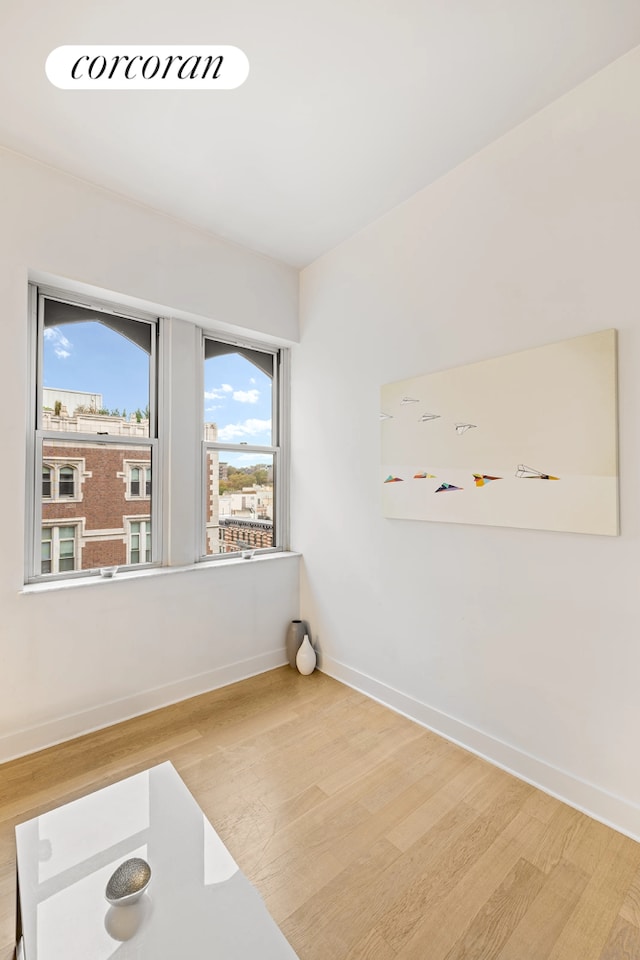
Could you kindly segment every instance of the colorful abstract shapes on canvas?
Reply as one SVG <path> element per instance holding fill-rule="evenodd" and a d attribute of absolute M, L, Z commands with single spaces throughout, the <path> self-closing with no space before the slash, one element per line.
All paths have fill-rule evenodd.
<path fill-rule="evenodd" d="M 477 427 L 477 425 L 472 423 L 455 423 L 455 429 L 457 434 L 461 435 L 469 430 Z"/>
<path fill-rule="evenodd" d="M 519 464 L 515 476 L 518 478 L 537 479 L 548 480 L 559 480 L 560 478 L 552 475 L 546 474 L 522 464 Z"/>
<path fill-rule="evenodd" d="M 421 472 L 414 475 L 414 479 L 419 479 L 436 478 L 436 475 L 433 475 L 427 472 Z"/>
<path fill-rule="evenodd" d="M 384 483 L 390 483 L 403 482 L 403 479 L 392 475 L 389 475 L 384 481 Z"/>
<path fill-rule="evenodd" d="M 434 492 L 436 493 L 462 490 L 463 488 L 458 487 L 454 485 L 443 482 Z"/>
<path fill-rule="evenodd" d="M 475 481 L 476 487 L 481 487 L 486 485 L 492 481 L 502 479 L 501 477 L 492 476 L 486 475 L 482 475 L 474 473 L 473 476 Z"/>

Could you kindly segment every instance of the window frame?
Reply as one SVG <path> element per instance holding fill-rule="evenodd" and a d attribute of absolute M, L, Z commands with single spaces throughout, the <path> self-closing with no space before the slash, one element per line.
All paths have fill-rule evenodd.
<path fill-rule="evenodd" d="M 85 285 L 53 286 L 48 277 L 33 275 L 28 282 L 28 395 L 26 409 L 26 485 L 24 583 L 42 586 L 56 580 L 87 580 L 100 577 L 100 568 L 41 574 L 42 527 L 76 524 L 75 563 L 81 565 L 85 541 L 92 542 L 81 509 L 72 517 L 43 516 L 45 505 L 55 503 L 81 503 L 85 497 L 84 483 L 92 478 L 90 463 L 78 461 L 75 479 L 75 497 L 58 498 L 58 471 L 51 457 L 43 457 L 44 440 L 61 442 L 67 438 L 102 446 L 113 444 L 125 449 L 122 475 L 126 498 L 131 504 L 131 514 L 123 513 L 123 538 L 129 559 L 129 520 L 134 513 L 151 523 L 153 561 L 149 563 L 119 565 L 121 569 L 141 574 L 151 566 L 182 569 L 191 565 L 238 559 L 239 553 L 206 554 L 206 448 L 214 449 L 221 458 L 242 448 L 243 452 L 266 453 L 273 456 L 273 546 L 251 549 L 258 555 L 289 551 L 290 397 L 290 352 L 288 342 L 276 337 L 245 338 L 201 324 L 189 316 L 179 320 L 193 332 L 176 327 L 171 315 L 129 307 L 116 296 L 104 301 Z M 44 297 L 117 317 L 146 322 L 152 326 L 150 365 L 149 437 L 110 435 L 98 433 L 67 433 L 43 428 L 44 315 L 42 306 Z M 272 446 L 204 441 L 204 344 L 206 339 L 273 355 L 272 406 Z M 179 443 L 180 455 L 189 459 L 188 475 L 192 493 L 188 530 L 182 525 L 178 550 L 169 546 L 176 540 L 174 527 L 182 516 L 181 499 L 174 494 L 175 502 L 163 495 L 171 486 L 176 435 L 169 430 L 175 415 L 176 386 L 185 387 L 191 399 L 178 410 L 194 417 L 186 434 L 189 443 Z M 140 496 L 129 497 L 130 487 L 126 461 L 142 467 Z M 174 383 L 172 353 L 177 342 L 181 381 L 188 367 L 189 384 Z M 43 497 L 43 461 L 54 468 L 50 473 L 51 497 Z M 139 462 L 134 449 L 142 445 L 150 450 L 151 461 Z M 149 499 L 147 467 L 151 469 L 151 503 L 143 518 L 144 501 Z M 76 466 L 75 459 L 59 458 L 58 464 Z M 189 367 L 187 349 L 194 365 Z"/>
<path fill-rule="evenodd" d="M 42 501 L 52 502 L 56 499 L 54 495 L 55 489 L 55 469 L 48 463 L 43 463 L 41 477 L 42 477 L 40 486 Z M 47 483 L 49 490 L 48 494 L 45 494 L 45 483 Z M 45 471 L 48 475 L 48 479 L 45 480 Z"/>
<path fill-rule="evenodd" d="M 289 350 L 285 347 L 276 343 L 233 337 L 203 328 L 199 350 L 200 362 L 199 390 L 200 400 L 200 435 L 201 441 L 200 470 L 201 484 L 198 553 L 198 562 L 218 562 L 239 557 L 245 549 L 251 549 L 255 555 L 261 555 L 282 552 L 289 549 Z M 214 441 L 204 439 L 204 396 L 205 350 L 207 340 L 273 355 L 273 371 L 271 404 L 272 416 L 271 445 Z M 209 451 L 220 454 L 241 452 L 272 455 L 273 483 L 273 545 L 269 547 L 242 547 L 233 552 L 213 554 L 207 554 L 207 516 L 208 478 L 207 455 Z"/>
<path fill-rule="evenodd" d="M 25 583 L 100 576 L 100 568 L 83 569 L 47 574 L 41 574 L 41 529 L 46 526 L 65 526 L 64 520 L 43 520 L 43 504 L 78 502 L 82 499 L 83 469 L 75 468 L 75 497 L 59 497 L 59 468 L 53 469 L 51 477 L 51 497 L 42 498 L 42 479 L 43 463 L 51 467 L 51 457 L 42 457 L 45 441 L 59 441 L 71 436 L 81 446 L 86 443 L 104 446 L 150 448 L 150 464 L 160 463 L 162 448 L 160 437 L 161 377 L 163 354 L 162 317 L 138 311 L 118 303 L 80 295 L 75 292 L 29 281 L 29 331 L 28 338 L 29 360 L 29 401 L 27 407 L 27 500 L 25 563 Z M 121 436 L 75 432 L 71 434 L 43 428 L 43 379 L 44 299 L 56 300 L 93 311 L 149 324 L 151 328 L 151 352 L 149 358 L 149 437 Z M 153 469 L 151 475 L 151 493 L 150 516 L 152 536 L 152 562 L 132 565 L 132 570 L 160 565 L 162 561 L 162 521 L 163 517 L 161 469 Z M 75 560 L 81 559 L 80 524 L 77 519 Z M 65 458 L 60 458 L 60 467 L 73 464 Z M 123 515 L 123 526 L 128 537 L 127 517 Z"/>
<path fill-rule="evenodd" d="M 85 467 L 86 459 L 55 457 L 46 456 L 42 461 L 42 479 L 41 490 L 44 486 L 44 472 L 47 468 L 50 472 L 49 483 L 51 488 L 48 497 L 42 491 L 42 501 L 49 503 L 80 503 L 83 499 L 83 493 L 82 488 L 85 481 Z M 73 494 L 60 494 L 61 472 L 66 469 L 70 469 L 73 473 Z"/>
<path fill-rule="evenodd" d="M 77 496 L 77 470 L 68 464 L 59 467 L 57 481 L 57 500 L 76 500 Z M 62 492 L 63 485 L 66 487 L 70 485 L 72 492 Z"/>
<path fill-rule="evenodd" d="M 124 458 L 123 467 L 125 486 L 125 500 L 137 502 L 152 498 L 153 484 L 153 473 L 151 462 L 131 457 L 133 458 Z M 139 486 L 139 493 L 134 493 L 132 487 L 134 482 L 137 482 Z M 140 473 L 137 481 L 133 480 L 133 472 L 136 470 Z"/>
<path fill-rule="evenodd" d="M 139 543 L 138 552 L 147 552 L 147 538 L 150 533 L 151 539 L 151 550 L 153 550 L 153 524 L 149 515 L 142 515 L 138 516 L 127 516 L 124 518 L 126 523 L 126 547 L 127 565 L 133 569 L 139 569 L 150 565 L 150 561 L 131 561 L 132 547 L 132 537 L 135 535 L 132 529 L 132 524 L 138 524 L 140 528 L 136 535 L 140 538 Z M 144 550 L 140 548 L 144 542 Z"/>
<path fill-rule="evenodd" d="M 46 521 L 42 523 L 40 538 L 40 544 L 48 541 L 51 545 L 51 554 L 49 560 L 53 569 L 50 573 L 40 574 L 41 577 L 67 576 L 78 572 L 75 566 L 81 558 L 81 553 L 79 539 L 79 531 L 82 525 L 78 519 L 71 519 L 66 523 L 66 518 L 62 520 Z M 74 566 L 73 570 L 61 571 L 59 569 L 61 559 L 68 559 L 67 557 L 61 558 L 60 549 L 60 530 L 67 528 L 74 529 L 73 538 L 66 537 L 63 542 L 73 541 L 73 556 Z M 45 528 L 51 532 L 50 540 L 46 541 L 42 537 L 42 532 Z M 42 561 L 41 557 L 40 566 Z"/>

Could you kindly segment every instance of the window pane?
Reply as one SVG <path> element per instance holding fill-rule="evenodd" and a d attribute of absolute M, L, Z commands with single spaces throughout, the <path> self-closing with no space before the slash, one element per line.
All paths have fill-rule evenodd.
<path fill-rule="evenodd" d="M 140 469 L 136 467 L 131 469 L 131 474 L 130 492 L 131 496 L 140 496 Z"/>
<path fill-rule="evenodd" d="M 42 476 L 42 498 L 50 498 L 52 493 L 51 484 L 51 469 L 48 467 L 43 467 Z"/>
<path fill-rule="evenodd" d="M 75 494 L 74 479 L 74 472 L 73 468 L 67 467 L 62 467 L 59 472 L 59 496 L 62 497 L 68 496 L 72 498 Z"/>
<path fill-rule="evenodd" d="M 55 526 L 42 528 L 41 535 L 41 563 L 40 570 L 41 574 L 47 574 L 75 570 L 75 540 L 76 526 Z"/>
<path fill-rule="evenodd" d="M 205 428 L 204 439 L 237 445 L 247 443 L 252 445 L 273 446 L 272 411 L 274 355 L 205 339 L 204 381 L 204 414 Z"/>
<path fill-rule="evenodd" d="M 140 563 L 140 533 L 142 525 L 141 522 L 131 522 L 130 527 L 130 563 L 135 564 Z"/>
<path fill-rule="evenodd" d="M 236 450 L 220 451 L 206 450 L 207 487 L 206 518 L 206 552 L 208 556 L 250 549 L 274 547 L 274 507 L 273 456 L 253 453 L 242 454 Z"/>
<path fill-rule="evenodd" d="M 145 437 L 155 433 L 149 427 L 151 353 L 153 325 L 46 298 L 44 310 L 43 378 L 42 428 L 46 430 L 60 430 L 66 432 L 102 433 Z"/>
<path fill-rule="evenodd" d="M 41 558 L 43 562 L 51 560 L 51 552 L 52 548 L 51 537 L 51 529 L 43 527 L 41 536 L 42 540 L 41 545 Z"/>
<path fill-rule="evenodd" d="M 152 498 L 129 499 L 130 465 L 151 464 L 152 450 L 151 446 L 81 441 L 70 436 L 42 440 L 42 459 L 49 464 L 60 464 L 60 468 L 71 468 L 74 475 L 75 500 L 55 498 L 42 502 L 42 518 L 45 524 L 58 527 L 59 544 L 52 554 L 60 558 L 59 570 L 53 569 L 53 573 L 74 569 L 91 570 L 113 565 L 125 565 L 128 561 L 128 538 L 130 534 L 130 517 L 151 516 Z M 136 519 L 137 526 L 140 531 L 140 520 Z"/>

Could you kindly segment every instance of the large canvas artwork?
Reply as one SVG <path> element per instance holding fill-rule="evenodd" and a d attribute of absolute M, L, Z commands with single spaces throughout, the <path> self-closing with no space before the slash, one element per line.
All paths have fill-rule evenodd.
<path fill-rule="evenodd" d="M 618 534 L 616 330 L 607 330 L 506 356 L 384 385 L 381 392 L 382 471 L 380 479 L 385 517 L 482 524 L 609 535 Z"/>

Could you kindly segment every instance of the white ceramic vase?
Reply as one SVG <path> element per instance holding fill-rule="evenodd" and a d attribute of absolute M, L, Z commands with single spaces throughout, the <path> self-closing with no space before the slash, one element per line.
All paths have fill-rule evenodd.
<path fill-rule="evenodd" d="M 303 641 L 297 652 L 296 659 L 296 665 L 299 672 L 304 675 L 309 675 L 314 671 L 316 664 L 316 654 L 310 642 L 308 635 L 305 634 Z"/>

